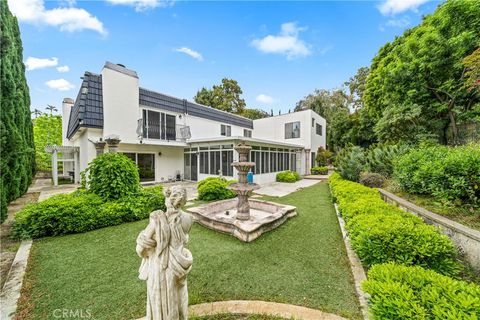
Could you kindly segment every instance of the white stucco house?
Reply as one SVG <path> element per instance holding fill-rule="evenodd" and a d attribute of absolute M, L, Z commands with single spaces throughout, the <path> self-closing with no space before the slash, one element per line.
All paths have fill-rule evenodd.
<path fill-rule="evenodd" d="M 257 120 L 252 120 L 178 98 L 140 87 L 138 74 L 122 65 L 106 62 L 100 74 L 85 72 L 79 92 L 75 101 L 66 97 L 62 104 L 63 121 L 62 125 L 63 145 L 77 147 L 76 162 L 65 162 L 64 171 L 75 171 L 75 179 L 78 180 L 78 172 L 84 170 L 90 161 L 96 157 L 95 142 L 108 136 L 116 135 L 122 140 L 117 151 L 125 154 L 137 163 L 142 182 L 160 182 L 181 179 L 198 181 L 210 176 L 221 175 L 227 178 L 237 177 L 230 163 L 238 158 L 232 146 L 242 140 L 253 147 L 249 159 L 257 164 L 254 169 L 254 179 L 258 184 L 274 181 L 277 172 L 288 170 L 296 171 L 302 175 L 308 174 L 314 163 L 315 153 L 320 146 L 325 147 L 326 141 L 325 136 L 326 120 L 313 111 L 307 110 L 280 115 Z"/>

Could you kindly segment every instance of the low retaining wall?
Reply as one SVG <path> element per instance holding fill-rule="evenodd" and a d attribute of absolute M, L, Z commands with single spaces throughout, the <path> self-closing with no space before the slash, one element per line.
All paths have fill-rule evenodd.
<path fill-rule="evenodd" d="M 412 213 L 422 218 L 427 223 L 439 227 L 442 232 L 451 238 L 466 259 L 475 270 L 480 270 L 480 231 L 474 230 L 440 215 L 436 214 L 414 204 L 383 189 L 378 189 L 385 202 L 393 204 L 405 211 Z"/>

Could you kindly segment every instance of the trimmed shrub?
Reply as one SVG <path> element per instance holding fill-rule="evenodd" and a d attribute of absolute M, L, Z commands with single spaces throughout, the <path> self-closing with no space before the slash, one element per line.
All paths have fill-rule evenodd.
<path fill-rule="evenodd" d="M 297 172 L 293 171 L 283 171 L 285 172 L 281 172 L 277 173 L 276 177 L 276 181 L 279 182 L 281 182 L 292 183 L 300 180 L 300 176 Z"/>
<path fill-rule="evenodd" d="M 29 205 L 16 214 L 12 229 L 14 237 L 23 239 L 85 232 L 100 228 L 147 218 L 150 212 L 158 209 L 165 210 L 164 197 L 161 185 L 149 188 L 141 188 L 137 194 L 116 200 L 105 201 L 99 195 L 84 191 L 76 191 L 71 194 L 57 195 L 41 202 Z"/>
<path fill-rule="evenodd" d="M 115 199 L 119 199 L 126 196 L 131 196 L 137 194 L 140 189 L 138 168 L 132 160 L 123 154 L 117 153 L 106 153 L 96 157 L 82 174 L 82 185 L 88 185 L 88 190 L 106 200 Z"/>
<path fill-rule="evenodd" d="M 198 199 L 206 201 L 219 200 L 234 198 L 237 195 L 232 191 L 226 187 L 235 182 L 235 180 L 227 180 L 223 178 L 217 177 L 210 177 L 203 180 L 198 183 Z"/>
<path fill-rule="evenodd" d="M 356 146 L 345 148 L 339 152 L 336 158 L 335 163 L 336 171 L 338 171 L 343 178 L 352 181 L 358 181 L 360 176 L 360 172 L 364 171 L 366 162 L 364 150 L 360 147 Z"/>
<path fill-rule="evenodd" d="M 352 246 L 366 267 L 370 267 L 375 264 L 383 263 L 392 261 L 404 265 L 418 265 L 446 275 L 455 275 L 460 271 L 456 258 L 456 250 L 451 240 L 445 235 L 438 233 L 435 227 L 425 224 L 421 218 L 408 213 L 393 213 L 361 214 L 354 217 L 347 223 L 346 227 L 350 234 Z"/>
<path fill-rule="evenodd" d="M 385 181 L 385 177 L 378 173 L 364 172 L 363 171 L 360 175 L 359 182 L 364 185 L 368 187 L 375 188 L 381 188 Z"/>
<path fill-rule="evenodd" d="M 328 167 L 324 166 L 320 166 L 322 167 L 312 167 L 311 170 L 311 174 L 316 175 L 327 175 L 328 173 Z"/>
<path fill-rule="evenodd" d="M 393 262 L 408 265 L 419 265 L 435 270 L 440 273 L 448 275 L 456 275 L 460 270 L 460 266 L 456 260 L 457 253 L 454 245 L 448 237 L 438 232 L 435 227 L 426 225 L 422 219 L 384 202 L 377 190 L 349 181 L 342 179 L 338 173 L 334 173 L 329 180 L 333 196 L 339 207 L 340 211 L 346 222 L 346 228 L 351 238 L 352 246 L 359 256 L 366 268 L 378 263 Z"/>
<path fill-rule="evenodd" d="M 432 271 L 417 266 L 409 267 L 389 263 L 381 265 L 375 265 L 368 271 L 368 280 L 364 281 L 362 285 L 364 291 L 369 294 L 369 309 L 374 319 L 478 319 L 480 315 L 480 286 L 462 281 L 455 280 Z"/>
<path fill-rule="evenodd" d="M 480 205 L 480 145 L 476 144 L 456 147 L 436 146 L 426 146 L 412 150 L 395 161 L 394 170 L 394 176 L 404 191 L 414 194 L 418 194 L 431 195 L 441 201 L 448 202 L 466 202 L 475 205 Z"/>

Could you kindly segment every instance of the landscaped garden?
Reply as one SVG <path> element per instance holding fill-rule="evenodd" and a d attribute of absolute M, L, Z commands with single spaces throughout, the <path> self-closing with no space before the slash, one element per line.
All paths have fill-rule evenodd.
<path fill-rule="evenodd" d="M 194 257 L 194 266 L 188 278 L 190 304 L 213 301 L 242 299 L 274 301 L 310 307 L 356 319 L 361 318 L 349 264 L 327 184 L 321 183 L 283 197 L 265 199 L 297 206 L 298 216 L 289 221 L 274 232 L 268 233 L 251 243 L 244 243 L 233 237 L 212 231 L 195 224 L 190 234 L 189 247 Z M 143 220 L 81 234 L 41 239 L 34 242 L 19 312 L 26 319 L 50 319 L 52 310 L 60 308 L 79 309 L 89 309 L 97 319 L 129 319 L 144 316 L 145 284 L 137 278 L 140 261 L 135 252 L 135 240 L 140 230 L 146 226 L 147 221 Z"/>

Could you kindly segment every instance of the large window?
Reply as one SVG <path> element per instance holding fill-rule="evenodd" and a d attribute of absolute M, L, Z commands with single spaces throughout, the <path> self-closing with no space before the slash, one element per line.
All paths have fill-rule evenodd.
<path fill-rule="evenodd" d="M 293 122 L 287 123 L 285 125 L 285 139 L 300 138 L 300 123 L 298 120 L 297 122 Z"/>
<path fill-rule="evenodd" d="M 322 136 L 323 132 L 322 132 L 323 130 L 322 125 L 321 125 L 317 123 L 316 126 L 316 134 Z"/>
<path fill-rule="evenodd" d="M 141 182 L 148 181 L 155 181 L 155 154 L 132 153 L 122 153 L 134 161 L 137 165 L 139 169 L 139 174 Z"/>
<path fill-rule="evenodd" d="M 220 174 L 224 176 L 233 177 L 233 168 L 231 165 L 233 161 L 233 147 L 232 143 L 227 145 L 218 145 L 207 147 L 199 147 L 199 170 L 201 174 L 219 175 Z"/>
<path fill-rule="evenodd" d="M 296 171 L 296 155 L 295 150 L 260 147 L 253 146 L 250 152 L 250 161 L 255 163 L 255 166 L 253 170 L 255 174 L 259 174 L 272 173 L 288 170 Z"/>
<path fill-rule="evenodd" d="M 176 140 L 176 117 L 173 115 L 163 113 L 144 109 L 142 112 L 143 126 L 143 138 L 151 139 L 172 140 Z"/>
<path fill-rule="evenodd" d="M 221 135 L 224 136 L 231 136 L 231 126 L 227 125 L 223 125 L 222 123 L 221 128 Z"/>

